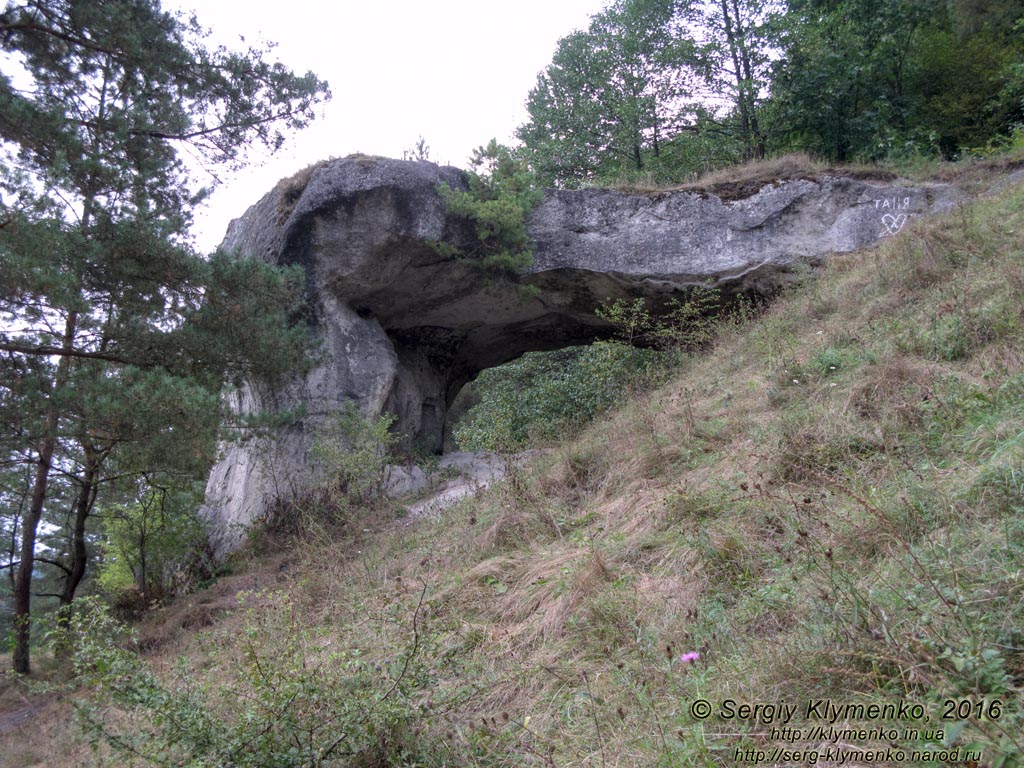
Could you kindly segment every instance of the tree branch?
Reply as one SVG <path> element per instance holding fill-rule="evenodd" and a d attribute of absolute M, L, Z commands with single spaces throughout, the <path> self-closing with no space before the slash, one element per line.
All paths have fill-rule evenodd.
<path fill-rule="evenodd" d="M 208 135 L 236 128 L 247 128 L 278 121 L 305 112 L 300 108 L 269 115 L 257 120 L 241 121 L 230 123 L 224 123 L 211 127 L 184 133 L 169 133 L 153 129 L 135 128 L 128 131 L 131 135 L 141 135 L 164 140 L 186 141 Z"/>
<path fill-rule="evenodd" d="M 4 341 L 0 341 L 0 351 L 36 356 L 56 356 L 103 360 L 125 364 L 136 364 L 138 363 L 115 354 L 102 352 L 93 352 L 46 345 L 30 346 L 25 346 Z"/>
<path fill-rule="evenodd" d="M 70 569 L 63 563 L 46 558 L 37 556 L 33 557 L 33 562 L 39 562 L 53 566 L 63 570 L 66 574 L 70 574 Z M 12 561 L 8 563 L 0 565 L 0 570 L 4 570 L 10 568 L 15 568 L 19 566 L 21 561 Z"/>
<path fill-rule="evenodd" d="M 116 49 L 107 48 L 99 44 L 38 23 L 22 22 L 20 23 L 8 23 L 0 24 L 0 32 L 19 31 L 35 32 L 54 37 L 63 41 L 95 52 L 113 55 L 117 53 Z"/>

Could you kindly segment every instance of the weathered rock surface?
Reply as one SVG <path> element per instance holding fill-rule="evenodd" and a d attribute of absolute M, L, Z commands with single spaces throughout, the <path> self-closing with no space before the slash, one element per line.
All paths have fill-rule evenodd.
<path fill-rule="evenodd" d="M 487 452 L 452 452 L 441 457 L 432 478 L 430 493 L 406 505 L 409 519 L 436 515 L 506 476 L 509 462 L 499 454 Z M 513 464 L 521 463 L 536 452 L 528 451 L 510 458 Z"/>
<path fill-rule="evenodd" d="M 725 292 L 772 293 L 834 253 L 855 251 L 899 232 L 910 218 L 952 207 L 961 197 L 954 188 L 939 185 L 911 186 L 830 177 L 791 180 L 770 185 L 743 200 L 727 201 L 707 193 L 677 192 L 644 195 L 605 190 L 550 191 L 528 221 L 536 244 L 534 264 L 518 282 L 534 288 L 531 296 L 516 285 L 488 277 L 471 264 L 440 256 L 432 244 L 438 241 L 464 246 L 474 238 L 468 221 L 447 214 L 437 185 L 463 186 L 462 172 L 428 163 L 358 158 L 330 161 L 315 171 L 303 190 L 272 190 L 230 226 L 223 246 L 245 257 L 304 267 L 309 312 L 324 349 L 322 363 L 309 374 L 272 393 L 251 386 L 234 396 L 239 410 L 305 406 L 308 416 L 273 439 L 230 447 L 209 478 L 205 511 L 217 550 L 224 553 L 239 541 L 243 527 L 261 516 L 272 498 L 300 495 L 317 476 L 308 455 L 312 436 L 321 420 L 351 399 L 370 419 L 389 411 L 409 444 L 440 452 L 447 409 L 461 387 L 481 370 L 513 359 L 525 352 L 585 343 L 609 332 L 593 311 L 604 299 L 646 297 L 654 303 L 695 286 L 717 286 Z"/>
<path fill-rule="evenodd" d="M 445 454 L 431 464 L 435 467 L 429 473 L 416 464 L 387 466 L 380 491 L 386 498 L 399 499 L 425 496 L 429 498 L 414 498 L 406 508 L 414 516 L 427 509 L 444 508 L 445 504 L 434 504 L 435 497 L 443 495 L 447 499 L 456 500 L 476 489 L 485 488 L 491 483 L 504 477 L 507 471 L 507 462 L 501 455 L 491 452 L 469 452 L 458 451 Z M 520 462 L 536 451 L 528 451 L 513 457 L 513 461 Z M 457 488 L 458 493 L 450 493 Z"/>

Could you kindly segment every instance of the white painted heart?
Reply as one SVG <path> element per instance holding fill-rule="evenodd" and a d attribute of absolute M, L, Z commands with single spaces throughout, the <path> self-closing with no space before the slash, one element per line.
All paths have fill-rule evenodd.
<path fill-rule="evenodd" d="M 895 235 L 903 228 L 908 218 L 907 214 L 900 214 L 896 215 L 890 214 L 884 214 L 881 219 L 883 224 L 886 228 L 886 232 L 881 233 L 882 236 L 889 235 Z"/>

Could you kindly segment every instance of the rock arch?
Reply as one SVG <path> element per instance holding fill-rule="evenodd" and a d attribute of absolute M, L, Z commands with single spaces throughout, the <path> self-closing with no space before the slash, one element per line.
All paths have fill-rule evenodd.
<path fill-rule="evenodd" d="M 532 288 L 529 296 L 512 283 L 490 280 L 471 265 L 439 255 L 432 242 L 465 243 L 473 237 L 468 221 L 448 215 L 436 187 L 465 185 L 461 171 L 428 163 L 356 157 L 322 163 L 304 184 L 280 184 L 230 225 L 223 247 L 245 257 L 304 267 L 309 312 L 323 346 L 323 361 L 311 372 L 272 392 L 248 386 L 234 395 L 233 407 L 243 411 L 304 406 L 309 416 L 272 439 L 230 446 L 209 477 L 205 508 L 216 550 L 223 552 L 238 543 L 241 528 L 261 515 L 271 499 L 299 494 L 316 478 L 307 454 L 317 422 L 352 399 L 369 418 L 387 412 L 397 415 L 397 430 L 431 450 L 441 450 L 446 410 L 462 386 L 482 370 L 516 358 L 523 353 L 585 343 L 609 331 L 593 309 L 607 298 L 645 297 L 655 300 L 700 284 L 729 292 L 771 293 L 833 254 L 861 249 L 891 235 L 911 217 L 953 206 L 960 195 L 946 185 L 911 186 L 838 177 L 795 178 L 768 184 L 742 198 L 690 191 L 631 194 L 610 190 L 548 191 L 528 222 L 536 246 L 534 264 L 520 280 Z M 899 200 L 899 220 L 892 211 L 891 200 Z"/>

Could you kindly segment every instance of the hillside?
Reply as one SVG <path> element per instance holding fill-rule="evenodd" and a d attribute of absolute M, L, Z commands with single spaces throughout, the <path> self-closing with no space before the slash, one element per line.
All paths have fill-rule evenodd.
<path fill-rule="evenodd" d="M 622 407 L 486 492 L 435 519 L 395 520 L 393 509 L 377 508 L 342 525 L 325 519 L 300 541 L 262 537 L 211 590 L 155 612 L 138 627 L 138 643 L 119 647 L 97 630 L 87 644 L 82 667 L 94 684 L 45 707 L 31 725 L 0 734 L 3 765 L 83 765 L 596 766 L 957 764 L 1011 767 L 1024 761 L 1024 591 L 1024 237 L 1024 185 L 1016 183 L 940 219 L 916 220 L 872 250 L 838 257 L 755 319 L 721 325 L 714 349 L 686 362 L 667 386 L 628 398 Z M 79 701 L 97 725 L 92 736 L 70 735 L 71 700 Z"/>

